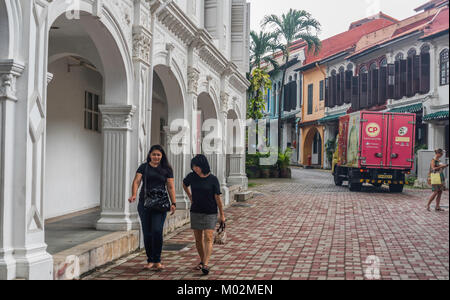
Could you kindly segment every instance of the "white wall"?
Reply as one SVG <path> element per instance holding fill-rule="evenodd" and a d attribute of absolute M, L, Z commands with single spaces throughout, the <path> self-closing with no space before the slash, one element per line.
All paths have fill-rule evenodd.
<path fill-rule="evenodd" d="M 102 138 L 100 133 L 84 130 L 84 108 L 85 90 L 101 95 L 102 87 L 102 78 L 98 72 L 82 67 L 74 67 L 68 74 L 67 63 L 67 58 L 62 58 L 49 66 L 49 72 L 54 75 L 53 79 L 48 88 L 46 171 L 45 181 L 46 191 L 44 206 L 45 218 L 51 218 L 94 207 L 100 206 L 100 187 L 102 152 Z"/>

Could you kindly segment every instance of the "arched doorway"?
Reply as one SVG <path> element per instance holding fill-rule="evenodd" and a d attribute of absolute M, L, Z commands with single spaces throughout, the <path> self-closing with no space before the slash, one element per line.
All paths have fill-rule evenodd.
<path fill-rule="evenodd" d="M 91 13 L 92 6 L 81 0 L 81 11 L 79 19 L 68 19 L 65 13 L 66 3 L 56 2 L 49 11 L 49 21 L 52 25 L 48 37 L 48 68 L 50 83 L 47 89 L 46 156 L 45 164 L 46 172 L 44 195 L 44 218 L 56 217 L 91 208 L 101 206 L 101 216 L 96 229 L 112 231 L 121 230 L 126 231 L 139 226 L 137 214 L 126 201 L 128 192 L 126 187 L 129 183 L 131 175 L 128 171 L 130 161 L 128 147 L 130 141 L 131 123 L 130 119 L 134 112 L 133 108 L 129 105 L 131 89 L 131 60 L 124 49 L 120 33 L 112 23 L 112 19 L 97 19 Z"/>
<path fill-rule="evenodd" d="M 165 127 L 170 126 L 172 122 L 178 119 L 184 119 L 184 96 L 178 79 L 172 70 L 168 66 L 162 65 L 158 65 L 154 67 L 153 84 L 152 121 L 152 135 L 151 144 L 153 145 L 160 144 L 167 148 L 168 144 L 165 129 Z"/>
<path fill-rule="evenodd" d="M 220 146 L 221 141 L 219 139 L 222 134 L 221 129 L 217 126 L 219 121 L 218 114 L 213 98 L 207 93 L 203 92 L 198 96 L 197 109 L 199 115 L 195 116 L 197 123 L 196 139 L 197 145 L 196 149 L 201 153 L 206 155 L 210 163 L 212 172 L 218 177 L 218 157 L 219 153 L 218 149 Z M 210 126 L 215 126 L 214 130 L 218 130 L 215 133 Z"/>
<path fill-rule="evenodd" d="M 322 167 L 323 163 L 323 140 L 321 132 L 315 127 L 311 127 L 307 132 L 302 149 L 303 149 L 303 165 L 317 167 Z"/>
<path fill-rule="evenodd" d="M 227 116 L 226 130 L 227 132 L 227 139 L 225 147 L 226 149 L 226 170 L 225 172 L 227 180 L 227 183 L 229 186 L 240 182 L 239 178 L 243 177 L 242 164 L 242 147 L 244 147 L 242 140 L 242 129 L 238 115 L 238 113 L 233 109 L 228 111 Z"/>
<path fill-rule="evenodd" d="M 162 145 L 165 149 L 170 163 L 174 170 L 175 186 L 179 209 L 188 209 L 188 201 L 183 190 L 182 183 L 185 175 L 186 167 L 186 153 L 179 153 L 177 149 L 172 149 L 173 145 L 178 148 L 180 145 L 172 140 L 173 136 L 179 133 L 179 125 L 184 124 L 179 120 L 184 120 L 184 96 L 180 81 L 170 67 L 161 64 L 154 67 L 153 82 L 152 109 L 151 145 Z M 175 120 L 178 123 L 174 124 Z"/>

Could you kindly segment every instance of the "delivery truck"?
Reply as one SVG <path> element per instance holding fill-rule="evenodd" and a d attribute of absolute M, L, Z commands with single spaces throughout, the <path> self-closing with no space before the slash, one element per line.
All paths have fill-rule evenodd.
<path fill-rule="evenodd" d="M 363 111 L 349 114 L 340 118 L 339 123 L 339 132 L 337 140 L 337 148 L 333 161 L 333 173 L 335 184 L 341 187 L 346 180 L 351 191 L 361 191 L 363 184 L 371 184 L 378 187 L 388 185 L 391 193 L 402 193 L 404 187 L 406 174 L 410 173 L 414 166 L 415 133 L 416 115 L 404 113 L 370 112 Z"/>

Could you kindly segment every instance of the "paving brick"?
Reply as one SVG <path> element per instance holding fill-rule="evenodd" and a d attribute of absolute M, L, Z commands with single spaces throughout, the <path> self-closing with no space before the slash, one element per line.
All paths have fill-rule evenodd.
<path fill-rule="evenodd" d="M 248 203 L 254 207 L 231 207 L 225 212 L 228 219 L 228 243 L 223 246 L 216 246 L 211 260 L 211 276 L 202 277 L 191 269 L 199 262 L 194 246 L 188 251 L 163 253 L 163 259 L 167 269 L 160 273 L 141 270 L 146 261 L 144 253 L 108 270 L 100 270 L 84 279 L 106 280 L 115 279 L 148 280 L 234 280 L 238 279 L 253 280 L 364 280 L 366 271 L 375 263 L 366 259 L 372 256 L 378 256 L 381 279 L 407 280 L 428 279 L 449 280 L 449 213 L 426 212 L 425 207 L 430 191 L 404 189 L 404 194 L 391 194 L 385 189 L 366 187 L 359 193 L 350 193 L 347 187 L 334 187 L 331 175 L 322 171 L 293 169 L 293 180 L 269 180 L 256 188 L 258 192 Z M 193 233 L 184 229 L 165 243 L 194 243 Z M 443 205 L 448 206 L 449 193 L 443 195 Z"/>

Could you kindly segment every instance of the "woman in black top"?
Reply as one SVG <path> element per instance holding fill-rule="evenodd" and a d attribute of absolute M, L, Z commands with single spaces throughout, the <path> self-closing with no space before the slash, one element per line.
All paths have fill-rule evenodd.
<path fill-rule="evenodd" d="M 210 274 L 208 265 L 212 252 L 214 231 L 216 227 L 218 219 L 218 209 L 220 213 L 220 222 L 225 224 L 225 219 L 221 195 L 219 180 L 211 172 L 209 163 L 204 155 L 198 155 L 192 160 L 191 165 L 193 172 L 186 177 L 183 182 L 183 187 L 191 202 L 191 227 L 194 231 L 196 241 L 196 245 L 201 262 L 195 269 L 200 270 L 206 275 Z"/>
<path fill-rule="evenodd" d="M 130 203 L 135 203 L 137 196 L 137 192 L 141 183 L 145 181 L 146 189 L 149 190 L 159 187 L 167 188 L 172 203 L 171 210 L 171 216 L 176 212 L 176 197 L 173 170 L 168 161 L 165 152 L 161 146 L 153 146 L 150 151 L 146 163 L 140 166 L 135 177 L 132 188 L 132 196 L 129 200 Z M 144 189 L 142 188 L 140 194 L 138 209 L 143 231 L 145 248 L 148 259 L 148 263 L 144 269 L 151 269 L 155 268 L 157 271 L 161 271 L 165 268 L 161 263 L 161 257 L 163 242 L 163 230 L 165 221 L 167 216 L 166 212 L 155 211 L 144 207 Z"/>

